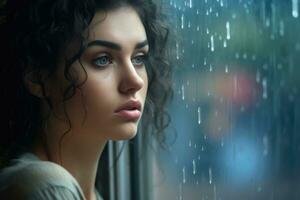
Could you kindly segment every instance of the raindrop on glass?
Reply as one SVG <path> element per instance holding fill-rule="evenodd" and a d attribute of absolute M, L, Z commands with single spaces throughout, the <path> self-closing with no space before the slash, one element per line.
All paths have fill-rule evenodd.
<path fill-rule="evenodd" d="M 292 0 L 292 15 L 294 18 L 298 18 L 299 14 L 298 0 Z"/>
<path fill-rule="evenodd" d="M 228 73 L 229 72 L 228 65 L 226 65 L 225 68 L 225 73 Z"/>
<path fill-rule="evenodd" d="M 210 63 L 209 72 L 212 72 L 213 70 L 212 65 Z"/>
<path fill-rule="evenodd" d="M 198 123 L 200 126 L 201 122 L 201 108 L 199 106 L 197 111 L 198 113 Z"/>
<path fill-rule="evenodd" d="M 263 144 L 264 148 L 263 153 L 264 156 L 267 156 L 269 152 L 269 141 L 267 136 L 265 135 L 263 138 Z"/>
<path fill-rule="evenodd" d="M 214 200 L 217 200 L 217 191 L 215 183 L 213 188 L 214 192 Z"/>
<path fill-rule="evenodd" d="M 176 43 L 176 59 L 179 60 L 179 45 L 180 44 Z"/>
<path fill-rule="evenodd" d="M 212 170 L 213 169 L 209 168 L 209 184 L 212 184 Z"/>
<path fill-rule="evenodd" d="M 224 147 L 224 139 L 222 137 L 221 142 L 221 147 Z"/>
<path fill-rule="evenodd" d="M 193 167 L 193 173 L 195 176 L 196 172 L 196 164 L 195 160 L 192 161 Z"/>
<path fill-rule="evenodd" d="M 228 41 L 224 40 L 223 45 L 224 48 L 227 48 L 227 42 Z"/>
<path fill-rule="evenodd" d="M 183 84 L 181 88 L 182 100 L 185 100 L 185 89 Z"/>
<path fill-rule="evenodd" d="M 181 29 L 184 29 L 184 15 L 182 13 L 181 18 Z"/>
<path fill-rule="evenodd" d="M 182 184 L 180 182 L 179 187 L 179 200 L 183 200 L 182 189 Z"/>
<path fill-rule="evenodd" d="M 237 79 L 237 75 L 234 75 L 234 87 L 233 96 L 236 97 L 237 96 L 238 84 Z"/>
<path fill-rule="evenodd" d="M 187 183 L 186 182 L 186 175 L 185 168 L 184 166 L 182 170 L 183 180 L 183 184 Z"/>
<path fill-rule="evenodd" d="M 224 5 L 223 0 L 220 0 L 220 6 L 223 7 Z"/>
<path fill-rule="evenodd" d="M 263 99 L 267 99 L 268 98 L 267 91 L 267 79 L 265 78 L 264 77 L 262 81 L 263 91 Z"/>
<path fill-rule="evenodd" d="M 261 71 L 257 70 L 256 75 L 256 82 L 259 83 L 260 81 L 260 72 Z"/>
<path fill-rule="evenodd" d="M 227 40 L 230 40 L 231 38 L 230 25 L 230 24 L 227 20 L 226 25 L 226 36 Z"/>

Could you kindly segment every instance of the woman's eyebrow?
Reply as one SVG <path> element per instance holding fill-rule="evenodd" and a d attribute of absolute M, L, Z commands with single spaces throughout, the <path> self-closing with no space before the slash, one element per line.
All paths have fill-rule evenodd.
<path fill-rule="evenodd" d="M 88 43 L 87 47 L 96 46 L 103 46 L 116 50 L 121 51 L 119 50 L 123 50 L 122 49 L 121 45 L 118 44 L 113 42 L 102 40 L 95 40 Z M 148 45 L 148 41 L 147 40 L 143 40 L 145 41 L 140 42 L 135 45 L 135 49 L 139 49 L 143 48 L 143 47 Z"/>

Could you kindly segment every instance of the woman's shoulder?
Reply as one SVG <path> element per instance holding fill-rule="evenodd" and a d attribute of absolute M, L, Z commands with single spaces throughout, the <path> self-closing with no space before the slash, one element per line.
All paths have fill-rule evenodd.
<path fill-rule="evenodd" d="M 0 198 L 4 195 L 15 195 L 17 190 L 18 195 L 22 194 L 22 198 L 25 199 L 34 199 L 33 196 L 37 196 L 37 199 L 42 197 L 52 196 L 52 199 L 56 197 L 52 195 L 60 195 L 60 197 L 64 196 L 69 197 L 72 199 L 83 199 L 79 186 L 75 179 L 69 172 L 59 165 L 52 162 L 39 160 L 36 156 L 30 153 L 26 153 L 19 158 L 12 161 L 11 165 L 3 169 L 0 173 Z"/>

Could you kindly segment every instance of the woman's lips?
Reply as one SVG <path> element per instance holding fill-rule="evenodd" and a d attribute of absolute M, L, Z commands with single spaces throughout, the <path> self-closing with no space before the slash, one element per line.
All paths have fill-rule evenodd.
<path fill-rule="evenodd" d="M 135 109 L 133 110 L 121 110 L 117 112 L 116 111 L 116 115 L 117 115 L 125 119 L 125 120 L 132 121 L 136 121 L 140 118 L 141 114 L 141 112 L 139 110 Z"/>

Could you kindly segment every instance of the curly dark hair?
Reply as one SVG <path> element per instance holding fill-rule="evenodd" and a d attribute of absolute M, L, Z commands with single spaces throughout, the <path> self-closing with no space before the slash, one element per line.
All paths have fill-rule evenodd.
<path fill-rule="evenodd" d="M 41 99 L 32 95 L 26 88 L 24 82 L 24 77 L 30 73 L 34 74 L 34 82 L 40 84 L 45 95 L 45 87 L 42 76 L 45 71 L 49 78 L 57 69 L 59 59 L 65 59 L 64 77 L 69 81 L 69 86 L 64 93 L 63 103 L 71 98 L 84 82 L 79 83 L 69 72 L 70 66 L 79 59 L 86 47 L 86 37 L 82 34 L 88 27 L 97 10 L 106 11 L 126 5 L 132 6 L 138 13 L 145 28 L 150 49 L 148 61 L 146 65 L 149 81 L 148 92 L 143 117 L 141 121 L 142 132 L 156 137 L 161 144 L 164 140 L 164 131 L 170 122 L 170 117 L 165 108 L 166 103 L 171 99 L 173 92 L 171 85 L 171 66 L 168 48 L 169 29 L 163 22 L 165 18 L 162 14 L 160 8 L 151 0 L 58 0 L 54 1 L 46 0 L 8 0 L 0 4 L 0 18 L 1 70 L 1 81 L 0 88 L 2 96 L 1 122 L 0 151 L 2 164 L 29 149 L 40 132 L 46 118 L 41 117 Z M 74 40 L 79 41 L 80 45 L 77 53 L 70 58 L 64 58 L 66 47 Z M 45 98 L 51 112 L 52 104 L 51 99 Z M 70 131 L 72 126 L 69 120 Z"/>

